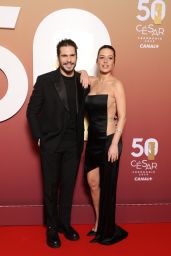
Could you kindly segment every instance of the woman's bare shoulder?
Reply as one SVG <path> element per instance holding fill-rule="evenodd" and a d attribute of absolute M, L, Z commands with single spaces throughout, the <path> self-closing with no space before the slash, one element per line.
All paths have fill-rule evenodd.
<path fill-rule="evenodd" d="M 95 76 L 90 76 L 88 77 L 91 84 L 97 80 L 97 77 Z"/>
<path fill-rule="evenodd" d="M 89 76 L 89 82 L 90 86 L 94 86 L 92 85 L 97 82 L 97 77 L 95 76 Z"/>
<path fill-rule="evenodd" d="M 113 77 L 111 81 L 112 87 L 115 89 L 122 89 L 123 88 L 123 84 L 118 78 L 114 77 Z"/>

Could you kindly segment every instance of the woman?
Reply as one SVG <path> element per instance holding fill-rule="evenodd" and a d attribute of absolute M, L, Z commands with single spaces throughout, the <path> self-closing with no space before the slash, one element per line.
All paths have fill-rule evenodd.
<path fill-rule="evenodd" d="M 117 183 L 119 162 L 122 146 L 121 137 L 126 118 L 126 107 L 124 89 L 122 83 L 113 76 L 112 73 L 115 63 L 115 49 L 109 45 L 104 45 L 99 49 L 97 57 L 97 63 L 99 70 L 99 75 L 96 77 L 90 77 L 90 91 L 86 99 L 86 108 L 89 124 L 87 145 L 85 155 L 85 171 L 87 175 L 87 180 L 90 187 L 91 194 L 96 216 L 96 220 L 94 228 L 87 235 L 95 235 L 95 238 L 90 241 L 92 242 L 96 242 L 107 245 L 115 243 L 125 238 L 128 234 L 127 232 L 115 224 L 116 187 Z M 117 115 L 117 126 L 115 119 Z"/>

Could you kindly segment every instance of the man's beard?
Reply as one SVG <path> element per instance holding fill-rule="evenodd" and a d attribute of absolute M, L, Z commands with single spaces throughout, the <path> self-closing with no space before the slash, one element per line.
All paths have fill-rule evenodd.
<path fill-rule="evenodd" d="M 76 63 L 68 62 L 67 63 L 65 63 L 62 65 L 60 65 L 60 68 L 65 74 L 70 75 L 72 74 L 75 68 L 76 64 Z M 72 65 L 72 69 L 68 70 L 65 68 L 65 65 L 67 64 L 70 63 Z"/>

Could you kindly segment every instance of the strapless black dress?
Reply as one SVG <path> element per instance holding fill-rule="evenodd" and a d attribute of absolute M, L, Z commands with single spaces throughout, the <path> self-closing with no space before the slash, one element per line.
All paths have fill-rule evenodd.
<path fill-rule="evenodd" d="M 112 141 L 114 134 L 106 136 L 107 126 L 107 107 L 108 95 L 88 95 L 86 98 L 86 110 L 88 118 L 89 125 L 88 130 L 88 139 L 86 147 L 85 156 L 85 174 L 97 167 L 101 168 L 100 169 L 100 195 L 99 216 L 98 231 L 97 229 L 96 239 L 98 243 L 105 244 L 112 244 L 117 242 L 127 237 L 128 233 L 120 227 L 115 224 L 116 195 L 117 182 L 118 176 L 119 164 L 119 160 L 115 161 L 114 163 L 108 162 L 108 150 Z M 121 152 L 122 148 L 122 144 L 121 139 L 118 145 L 119 151 L 119 159 Z"/>

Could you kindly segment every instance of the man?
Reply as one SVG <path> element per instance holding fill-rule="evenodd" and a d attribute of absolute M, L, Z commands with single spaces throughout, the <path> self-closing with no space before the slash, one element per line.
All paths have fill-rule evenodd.
<path fill-rule="evenodd" d="M 77 56 L 77 45 L 70 39 L 66 39 L 59 42 L 57 46 L 57 54 L 60 67 L 56 70 L 42 75 L 38 77 L 27 109 L 27 116 L 33 137 L 37 140 L 40 147 L 41 164 L 42 168 L 45 212 L 45 222 L 47 229 L 47 245 L 53 248 L 57 248 L 61 246 L 61 242 L 59 237 L 58 232 L 63 233 L 66 238 L 70 240 L 79 240 L 79 234 L 71 226 L 71 211 L 73 194 L 75 182 L 79 165 L 80 158 L 83 147 L 83 137 L 84 129 L 83 125 L 84 117 L 84 102 L 87 92 L 80 83 L 80 74 L 75 71 Z"/>

